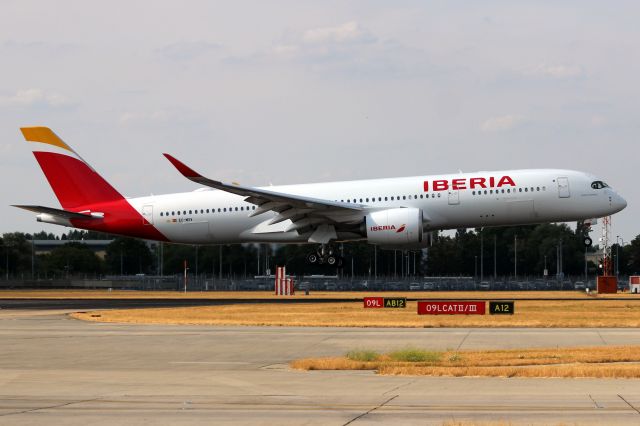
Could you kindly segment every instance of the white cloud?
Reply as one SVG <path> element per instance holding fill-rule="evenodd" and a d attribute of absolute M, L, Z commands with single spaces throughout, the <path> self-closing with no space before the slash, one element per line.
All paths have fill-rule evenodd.
<path fill-rule="evenodd" d="M 576 78 L 584 75 L 584 69 L 580 66 L 559 64 L 557 65 L 542 64 L 525 71 L 525 75 L 529 75 L 547 77 L 558 79 Z"/>
<path fill-rule="evenodd" d="M 373 39 L 369 34 L 360 27 L 358 23 L 353 20 L 342 25 L 334 27 L 327 27 L 311 29 L 304 32 L 303 37 L 303 41 L 307 43 L 343 43 L 369 41 Z"/>
<path fill-rule="evenodd" d="M 0 96 L 0 105 L 7 106 L 12 106 L 27 107 L 39 105 L 44 105 L 52 107 L 62 107 L 70 105 L 72 103 L 65 97 L 56 93 L 48 93 L 40 89 L 34 88 L 30 88 L 25 90 L 18 90 L 15 94 L 6 96 Z"/>
<path fill-rule="evenodd" d="M 490 118 L 481 124 L 481 129 L 486 132 L 497 132 L 510 130 L 522 122 L 523 117 L 519 115 L 506 115 Z"/>

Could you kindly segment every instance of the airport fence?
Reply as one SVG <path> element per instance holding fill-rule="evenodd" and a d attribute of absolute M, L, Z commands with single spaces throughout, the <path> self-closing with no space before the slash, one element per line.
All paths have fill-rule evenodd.
<path fill-rule="evenodd" d="M 551 291 L 596 289 L 595 276 L 587 280 L 582 277 L 569 277 L 565 279 L 552 279 L 524 278 L 516 280 L 508 277 L 483 281 L 476 280 L 471 277 L 432 277 L 386 278 L 323 276 L 302 276 L 294 278 L 297 291 L 411 291 Z M 238 278 L 222 278 L 204 275 L 197 276 L 187 275 L 186 283 L 183 275 L 161 276 L 138 275 L 136 276 L 108 276 L 96 278 L 76 278 L 39 280 L 19 279 L 0 280 L 0 289 L 62 289 L 66 288 L 138 290 L 143 291 L 186 291 L 210 291 L 274 291 L 274 277 Z M 628 288 L 628 277 L 620 276 L 618 286 L 620 290 Z"/>

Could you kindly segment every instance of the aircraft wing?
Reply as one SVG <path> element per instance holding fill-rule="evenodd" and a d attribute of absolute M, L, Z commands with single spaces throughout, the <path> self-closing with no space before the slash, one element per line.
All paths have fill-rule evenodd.
<path fill-rule="evenodd" d="M 351 224 L 358 223 L 365 215 L 367 209 L 364 205 L 339 202 L 274 191 L 258 188 L 226 183 L 204 177 L 172 156 L 165 153 L 165 157 L 171 162 L 182 175 L 196 183 L 245 197 L 245 201 L 259 206 L 251 212 L 250 216 L 256 216 L 271 210 L 279 214 L 267 223 L 271 225 L 288 220 L 292 222 L 285 231 L 296 230 L 301 233 L 311 231 L 309 242 L 326 243 L 336 238 L 335 224 Z"/>
<path fill-rule="evenodd" d="M 15 207 L 37 213 L 43 213 L 58 217 L 64 219 L 96 219 L 97 217 L 87 214 L 68 211 L 49 207 L 28 205 L 12 205 Z"/>

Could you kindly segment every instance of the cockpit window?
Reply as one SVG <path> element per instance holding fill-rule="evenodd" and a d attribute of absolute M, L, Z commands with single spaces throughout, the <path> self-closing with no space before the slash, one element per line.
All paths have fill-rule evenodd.
<path fill-rule="evenodd" d="M 594 181 L 593 183 L 592 181 L 591 187 L 594 189 L 602 189 L 608 187 L 608 186 L 605 182 L 601 181 Z"/>

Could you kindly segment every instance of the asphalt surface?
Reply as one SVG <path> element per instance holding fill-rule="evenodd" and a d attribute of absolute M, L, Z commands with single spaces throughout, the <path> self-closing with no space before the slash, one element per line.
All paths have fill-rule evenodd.
<path fill-rule="evenodd" d="M 106 324 L 75 321 L 60 311 L 0 309 L 0 424 L 60 424 L 65 425 L 106 424 L 335 424 L 442 424 L 446 422 L 494 422 L 512 424 L 640 424 L 640 380 L 563 379 L 448 378 L 378 376 L 370 372 L 303 372 L 289 370 L 287 363 L 296 358 L 337 355 L 358 347 L 385 351 L 410 345 L 434 349 L 465 349 L 640 344 L 640 329 L 417 329 L 250 327 L 220 327 Z"/>

